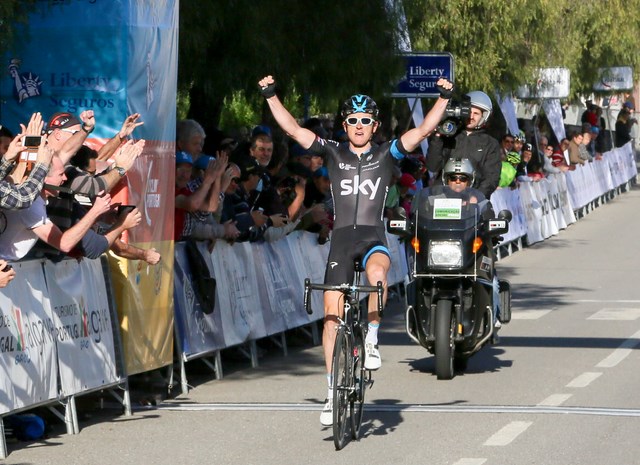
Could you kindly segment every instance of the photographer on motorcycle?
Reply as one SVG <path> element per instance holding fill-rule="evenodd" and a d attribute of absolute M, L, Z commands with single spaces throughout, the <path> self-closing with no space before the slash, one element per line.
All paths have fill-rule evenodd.
<path fill-rule="evenodd" d="M 500 147 L 497 140 L 485 132 L 484 127 L 492 111 L 492 101 L 483 91 L 472 91 L 465 95 L 470 99 L 470 115 L 465 127 L 450 137 L 442 135 L 438 132 L 430 138 L 426 167 L 431 173 L 440 173 L 449 159 L 468 159 L 475 167 L 475 180 L 472 185 L 480 190 L 487 199 L 499 185 L 501 166 Z"/>

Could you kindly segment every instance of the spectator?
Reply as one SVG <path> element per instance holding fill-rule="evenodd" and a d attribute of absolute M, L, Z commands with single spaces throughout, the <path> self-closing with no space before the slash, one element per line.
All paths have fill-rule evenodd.
<path fill-rule="evenodd" d="M 48 145 L 61 160 L 65 166 L 82 146 L 89 134 L 93 132 L 96 122 L 93 110 L 85 110 L 80 115 L 80 119 L 68 112 L 60 112 L 53 114 L 47 125 Z"/>
<path fill-rule="evenodd" d="M 195 162 L 202 152 L 206 136 L 205 132 L 201 125 L 196 121 L 192 119 L 187 119 L 178 121 L 176 131 L 176 151 L 188 154 Z"/>
<path fill-rule="evenodd" d="M 294 143 L 290 150 L 290 163 L 298 163 L 302 165 L 306 168 L 312 173 L 322 166 L 323 166 L 323 162 L 322 158 L 314 154 L 311 154 L 308 150 L 304 150 L 298 143 Z"/>
<path fill-rule="evenodd" d="M 35 163 L 26 180 L 18 179 L 16 183 L 6 179 L 16 166 L 22 164 L 21 177 L 26 167 L 26 163 L 17 163 L 20 153 L 25 149 L 22 144 L 22 137 L 28 135 L 41 135 L 43 124 L 40 113 L 33 113 L 27 127 L 21 124 L 21 133 L 14 137 L 10 143 L 0 162 L 0 208 L 9 210 L 26 208 L 31 205 L 41 192 L 45 178 L 49 169 L 53 152 L 45 149 L 46 137 L 42 137 Z"/>
<path fill-rule="evenodd" d="M 535 159 L 533 159 L 533 148 L 531 143 L 524 144 L 520 163 L 517 169 L 517 173 L 516 178 L 518 182 L 531 182 L 538 181 L 545 176 L 541 174 L 541 166 L 537 164 Z"/>
<path fill-rule="evenodd" d="M 633 124 L 637 124 L 637 120 L 631 117 L 631 110 L 627 107 L 623 107 L 619 112 L 617 120 L 615 124 L 615 147 L 621 147 L 632 140 L 631 131 Z"/>
<path fill-rule="evenodd" d="M 580 158 L 586 162 L 592 162 L 593 158 L 589 151 L 588 147 L 589 147 L 591 140 L 591 124 L 585 123 L 582 130 L 582 141 L 579 146 L 579 154 Z"/>
<path fill-rule="evenodd" d="M 29 208 L 22 210 L 3 210 L 7 225 L 0 242 L 0 258 L 11 261 L 19 260 L 27 254 L 39 239 L 67 254 L 71 251 L 101 215 L 109 211 L 111 202 L 109 194 L 97 197 L 85 216 L 64 233 L 47 217 L 45 203 L 45 199 L 56 195 L 57 191 L 45 188 Z M 49 175 L 46 179 L 47 184 L 53 186 L 60 186 L 66 178 L 64 172 L 64 165 L 60 157 L 54 157 Z M 44 146 L 43 150 L 50 150 Z"/>
<path fill-rule="evenodd" d="M 412 191 L 415 194 L 418 190 L 414 176 L 408 173 L 403 173 L 398 182 L 400 198 L 399 199 L 399 206 L 403 208 L 406 212 L 410 211 L 411 198 L 413 197 Z"/>
<path fill-rule="evenodd" d="M 385 217 L 392 219 L 396 219 L 395 209 L 400 206 L 400 190 L 399 181 L 403 174 L 401 170 L 398 166 L 394 165 L 387 195 L 385 202 Z"/>
<path fill-rule="evenodd" d="M 0 156 L 4 156 L 4 155 L 8 149 L 10 144 L 15 137 L 9 129 L 4 126 L 0 125 Z"/>
<path fill-rule="evenodd" d="M 280 214 L 266 216 L 260 209 L 254 209 L 251 201 L 252 193 L 259 185 L 264 171 L 255 158 L 245 157 L 239 161 L 240 175 L 237 184 L 237 188 L 233 195 L 225 195 L 223 210 L 227 214 L 222 216 L 221 221 L 225 222 L 231 220 L 235 221 L 240 234 L 236 240 L 240 241 L 254 241 L 262 239 L 267 229 L 273 226 L 278 227 L 284 226 L 285 218 Z"/>
<path fill-rule="evenodd" d="M 259 132 L 252 137 L 249 151 L 249 155 L 257 160 L 262 167 L 266 168 L 271 160 L 273 153 L 273 142 L 270 135 L 262 132 Z"/>
<path fill-rule="evenodd" d="M 575 166 L 579 164 L 581 165 L 585 163 L 585 160 L 581 158 L 580 153 L 580 146 L 583 140 L 583 134 L 579 131 L 575 130 L 569 133 L 569 144 L 568 148 L 570 164 Z"/>
<path fill-rule="evenodd" d="M 99 152 L 86 146 L 81 146 L 77 152 L 69 161 L 65 168 L 65 173 L 69 182 L 64 184 L 74 192 L 94 197 L 100 192 L 110 192 L 131 168 L 144 149 L 145 139 L 141 139 L 134 144 L 133 141 L 128 141 L 119 148 L 113 158 L 114 162 L 112 166 L 96 175 L 96 160 L 100 158 Z"/>
<path fill-rule="evenodd" d="M 518 153 L 516 154 L 521 155 L 522 149 L 523 146 L 526 141 L 526 137 L 524 131 L 520 130 L 517 135 L 514 136 L 513 148 L 512 151 Z"/>
<path fill-rule="evenodd" d="M 502 161 L 501 176 L 499 184 L 499 188 L 503 188 L 507 187 L 516 188 L 516 182 L 517 168 L 521 161 L 521 155 L 513 150 L 506 155 L 505 160 Z"/>
<path fill-rule="evenodd" d="M 509 133 L 507 133 L 502 137 L 501 142 L 501 155 L 502 159 L 506 159 L 506 155 L 510 152 L 512 151 L 515 140 L 513 136 Z"/>
<path fill-rule="evenodd" d="M 553 159 L 554 149 L 552 145 L 547 144 L 544 148 L 544 162 L 543 169 L 544 173 L 549 174 L 556 174 L 568 170 L 568 166 L 565 164 L 558 166 L 554 166 Z"/>

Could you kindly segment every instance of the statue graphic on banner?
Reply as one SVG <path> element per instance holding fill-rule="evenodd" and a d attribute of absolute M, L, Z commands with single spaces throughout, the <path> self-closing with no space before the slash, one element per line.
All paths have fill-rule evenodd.
<path fill-rule="evenodd" d="M 21 60 L 15 58 L 12 59 L 8 68 L 11 76 L 14 80 L 15 86 L 14 93 L 19 103 L 21 103 L 28 98 L 41 95 L 41 88 L 43 83 L 37 75 L 34 76 L 31 72 L 27 73 L 27 72 L 20 74 L 19 69 L 20 71 Z"/>

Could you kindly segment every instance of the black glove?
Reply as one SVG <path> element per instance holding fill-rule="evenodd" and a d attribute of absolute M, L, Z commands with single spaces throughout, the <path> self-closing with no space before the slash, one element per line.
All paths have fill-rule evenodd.
<path fill-rule="evenodd" d="M 276 95 L 275 89 L 275 87 L 276 89 L 275 82 L 259 89 L 263 97 L 267 99 L 272 97 Z"/>
<path fill-rule="evenodd" d="M 451 99 L 455 90 L 455 86 L 454 84 L 450 90 L 449 90 L 440 85 L 437 85 L 437 90 L 438 90 L 441 97 L 441 98 L 446 99 Z"/>

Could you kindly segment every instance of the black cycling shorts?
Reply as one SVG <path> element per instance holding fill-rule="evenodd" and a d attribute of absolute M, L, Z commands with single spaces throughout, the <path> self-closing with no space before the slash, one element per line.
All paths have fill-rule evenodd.
<path fill-rule="evenodd" d="M 365 268 L 367 259 L 374 253 L 383 253 L 390 258 L 390 253 L 386 241 L 384 227 L 360 226 L 355 229 L 351 227 L 346 227 L 333 231 L 331 237 L 331 245 L 325 275 L 325 284 L 331 285 L 352 284 L 354 276 L 354 259 L 359 258 Z"/>

